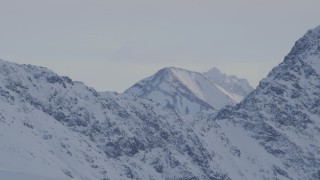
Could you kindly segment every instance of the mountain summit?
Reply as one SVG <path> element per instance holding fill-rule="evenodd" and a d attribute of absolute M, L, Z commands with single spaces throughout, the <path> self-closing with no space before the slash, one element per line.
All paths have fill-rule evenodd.
<path fill-rule="evenodd" d="M 283 180 L 320 180 L 320 27 L 309 31 L 297 41 L 282 63 L 275 67 L 259 85 L 239 103 L 229 94 L 241 92 L 246 89 L 247 84 L 236 78 L 230 78 L 214 69 L 204 74 L 177 68 L 164 68 L 152 76 L 136 84 L 123 94 L 104 92 L 98 92 L 82 83 L 73 81 L 67 77 L 62 77 L 45 68 L 29 65 L 22 65 L 0 60 L 0 179 L 82 180 L 133 179 L 195 179 L 228 180 L 268 179 Z M 216 110 L 222 108 L 216 113 L 207 112 L 202 110 Z M 185 116 L 195 112 L 197 116 Z M 229 81 L 237 84 L 229 86 Z M 229 103 L 235 106 L 224 106 Z"/>
<path fill-rule="evenodd" d="M 238 103 L 254 89 L 250 86 L 250 85 L 246 79 L 241 79 L 234 75 L 229 75 L 229 76 L 223 73 L 217 68 L 213 68 L 208 71 L 204 73 L 202 73 L 216 85 L 228 91 L 234 98 L 237 102 Z"/>
<path fill-rule="evenodd" d="M 239 102 L 243 98 L 242 94 L 248 94 L 249 92 L 244 92 L 240 91 L 239 95 L 235 90 L 231 89 L 236 86 L 235 81 L 226 82 L 225 80 L 233 79 L 229 77 L 222 78 L 223 74 L 217 74 L 217 79 L 215 74 L 207 74 L 207 76 L 200 73 L 178 68 L 169 67 L 160 70 L 155 74 L 137 83 L 127 90 L 125 92 L 135 96 L 149 98 L 166 106 L 175 109 L 178 113 L 187 114 L 194 114 L 203 110 L 218 110 L 228 105 L 233 105 Z M 248 88 L 242 91 L 248 90 L 249 91 L 253 88 Z M 238 79 L 235 76 L 234 79 Z"/>
<path fill-rule="evenodd" d="M 67 77 L 62 77 L 45 68 L 29 65 L 23 65 L 0 60 L 0 179 L 25 180 L 39 179 L 44 180 L 59 180 L 74 179 L 78 180 L 137 179 L 223 179 L 228 176 L 219 167 L 212 152 L 207 151 L 203 142 L 199 139 L 198 135 L 191 126 L 182 119 L 176 112 L 164 107 L 159 104 L 146 99 L 134 97 L 128 94 L 119 94 L 107 92 L 100 93 L 82 83 L 73 81 Z"/>
<path fill-rule="evenodd" d="M 246 158 L 250 158 L 256 168 L 260 168 L 260 180 L 264 177 L 273 177 L 267 172 L 273 172 L 280 179 L 320 179 L 320 26 L 312 30 L 309 30 L 304 36 L 297 41 L 289 54 L 285 57 L 283 62 L 273 69 L 265 79 L 261 81 L 257 88 L 239 104 L 232 108 L 228 108 L 219 112 L 215 120 L 219 125 L 231 144 L 239 144 L 239 136 L 243 137 L 241 141 L 256 147 L 249 149 L 241 144 L 236 147 L 243 156 L 237 159 L 240 167 Z M 252 176 L 257 172 L 251 168 L 247 169 L 243 168 L 240 172 L 244 173 L 248 177 Z M 233 128 L 233 133 L 229 130 Z M 234 132 L 238 132 L 236 136 Z"/>

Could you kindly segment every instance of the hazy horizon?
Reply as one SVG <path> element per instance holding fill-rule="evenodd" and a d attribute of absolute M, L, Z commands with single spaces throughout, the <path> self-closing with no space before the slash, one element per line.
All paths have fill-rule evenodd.
<path fill-rule="evenodd" d="M 204 72 L 215 66 L 228 75 L 232 74 L 247 79 L 254 88 L 261 79 L 265 77 L 270 70 L 282 61 L 296 41 L 308 30 L 320 25 L 318 18 L 319 14 L 320 1 L 312 0 L 301 1 L 295 0 L 272 1 L 254 0 L 220 2 L 207 0 L 199 1 L 184 0 L 170 1 L 166 0 L 158 1 L 137 0 L 133 1 L 70 0 L 66 1 L 32 0 L 27 1 L 17 0 L 2 0 L 0 8 L 0 20 L 1 24 L 0 33 L 0 59 L 20 63 L 37 65 L 46 67 L 62 75 L 66 75 L 75 80 L 80 81 L 100 91 L 116 91 L 121 92 L 140 80 L 151 75 L 164 67 L 178 67 L 199 72 Z"/>

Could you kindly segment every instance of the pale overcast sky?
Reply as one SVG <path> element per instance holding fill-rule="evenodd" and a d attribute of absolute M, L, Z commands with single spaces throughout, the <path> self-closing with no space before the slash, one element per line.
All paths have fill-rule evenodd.
<path fill-rule="evenodd" d="M 228 74 L 233 74 L 246 79 L 254 86 L 276 65 L 280 63 L 291 48 L 296 40 L 302 36 L 307 30 L 320 25 L 320 0 L 196 0 L 0 0 L 0 59 L 27 64 L 33 64 L 47 67 L 62 75 L 66 75 L 77 81 L 82 81 L 100 91 L 122 91 L 141 79 L 151 75 L 161 68 L 168 66 L 174 66 L 202 72 L 215 66 Z"/>

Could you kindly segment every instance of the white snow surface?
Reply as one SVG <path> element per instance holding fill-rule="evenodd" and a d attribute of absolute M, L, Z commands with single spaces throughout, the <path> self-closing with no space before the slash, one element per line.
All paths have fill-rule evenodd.
<path fill-rule="evenodd" d="M 149 98 L 168 107 L 173 107 L 178 113 L 185 114 L 195 114 L 205 110 L 219 110 L 228 105 L 234 105 L 242 100 L 245 95 L 249 93 L 252 89 L 249 85 L 242 82 L 247 80 L 239 80 L 234 76 L 231 78 L 219 72 L 217 75 L 216 79 L 220 79 L 220 81 L 213 81 L 213 73 L 207 75 L 179 68 L 169 67 L 171 68 L 165 68 L 159 71 L 154 75 L 143 80 L 137 83 L 127 90 L 126 92 L 138 97 Z M 247 89 L 241 89 L 242 91 L 235 91 L 234 88 L 240 81 L 245 84 Z M 224 76 L 228 78 L 223 79 Z M 232 80 L 232 82 L 228 81 Z"/>
<path fill-rule="evenodd" d="M 189 179 L 195 178 L 208 179 L 226 176 L 226 171 L 220 169 L 214 158 L 204 145 L 190 125 L 175 112 L 158 104 L 146 99 L 139 99 L 127 94 L 120 94 L 107 92 L 99 93 L 79 82 L 75 82 L 67 77 L 61 77 L 45 68 L 29 65 L 21 65 L 0 60 L 0 179 L 10 178 L 16 180 L 25 174 L 26 178 L 95 180 L 100 179 Z"/>
<path fill-rule="evenodd" d="M 320 175 L 320 26 L 309 31 L 298 41 L 281 64 L 273 69 L 265 79 L 260 82 L 259 86 L 235 106 L 228 106 L 217 112 L 203 111 L 217 102 L 206 101 L 213 96 L 236 92 L 227 90 L 222 83 L 212 86 L 212 80 L 200 74 L 174 68 L 167 68 L 160 71 L 155 75 L 139 83 L 132 89 L 137 96 L 107 92 L 98 92 L 82 83 L 73 81 L 67 77 L 61 77 L 46 68 L 29 65 L 22 65 L 0 60 L 0 179 L 21 180 L 57 180 L 158 179 L 183 179 L 246 180 L 256 179 L 303 180 L 320 180 Z M 189 117 L 185 111 L 195 109 L 199 112 Z M 149 99 L 139 97 L 147 92 L 153 98 Z M 208 90 L 218 91 L 209 94 Z"/>
<path fill-rule="evenodd" d="M 309 30 L 304 36 L 297 41 L 291 51 L 285 58 L 283 62 L 272 70 L 266 78 L 260 82 L 259 86 L 239 104 L 234 107 L 227 108 L 219 112 L 214 119 L 222 130 L 228 139 L 242 154 L 248 152 L 254 164 L 255 165 L 242 172 L 249 179 L 308 179 L 316 180 L 320 179 L 320 102 L 320 67 L 320 26 L 312 30 Z M 252 139 L 249 139 L 241 134 L 246 134 Z M 250 167 L 246 163 L 245 168 Z M 272 171 L 266 171 L 266 169 L 272 169 Z M 272 172 L 276 177 L 272 178 Z M 254 174 L 257 178 L 250 175 Z"/>

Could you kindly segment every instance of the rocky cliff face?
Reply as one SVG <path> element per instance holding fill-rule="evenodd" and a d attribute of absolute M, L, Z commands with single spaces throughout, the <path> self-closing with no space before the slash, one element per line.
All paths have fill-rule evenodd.
<path fill-rule="evenodd" d="M 299 40 L 295 44 L 291 51 L 285 58 L 283 62 L 273 69 L 265 79 L 261 81 L 257 88 L 239 104 L 232 108 L 228 108 L 220 111 L 215 120 L 221 126 L 227 129 L 234 128 L 238 130 L 247 132 L 245 138 L 250 137 L 249 141 L 253 141 L 259 148 L 263 147 L 263 151 L 259 154 L 267 153 L 274 160 L 270 161 L 270 174 L 263 168 L 261 168 L 263 177 L 270 178 L 272 173 L 278 178 L 289 179 L 320 179 L 320 169 L 320 113 L 320 93 L 320 26 L 309 31 Z M 254 153 L 255 149 L 251 149 L 252 153 L 257 155 L 257 157 L 251 157 L 257 165 L 262 167 L 262 163 L 268 162 L 262 160 L 258 153 Z M 245 148 L 239 148 L 239 152 L 246 151 Z"/>
<path fill-rule="evenodd" d="M 193 120 L 186 119 L 184 112 L 177 112 L 175 108 L 166 107 L 151 100 L 128 94 L 119 94 L 107 92 L 101 93 L 67 77 L 62 77 L 45 68 L 28 65 L 21 65 L 0 60 L 0 178 L 12 179 L 23 176 L 32 179 L 78 179 L 82 180 L 93 179 L 257 179 L 307 179 L 320 180 L 320 26 L 305 34 L 295 45 L 279 66 L 275 67 L 256 89 L 237 105 L 224 108 L 217 113 L 212 114 L 204 112 L 197 114 Z M 198 102 L 206 102 L 200 97 L 208 97 L 211 92 L 208 92 L 199 76 L 178 70 L 163 69 L 159 75 L 149 78 L 154 83 L 137 84 L 135 88 L 143 87 L 144 92 L 152 91 L 156 87 L 180 93 L 187 100 L 190 94 L 196 100 L 189 99 L 189 103 L 195 103 L 197 107 L 212 105 L 208 102 L 204 105 Z M 163 74 L 169 74 L 171 78 L 162 80 Z M 179 86 L 169 84 L 175 80 L 179 80 Z"/>
<path fill-rule="evenodd" d="M 61 77 L 45 68 L 28 65 L 20 65 L 0 60 L 0 97 L 1 101 L 0 112 L 0 145 L 0 172 L 11 172 L 28 173 L 31 177 L 35 174 L 45 177 L 55 177 L 59 179 L 189 179 L 227 179 L 227 176 L 214 160 L 213 152 L 208 152 L 191 125 L 184 122 L 176 112 L 148 100 L 138 99 L 130 95 L 109 93 L 99 93 L 81 83 L 73 81 L 67 77 Z"/>

